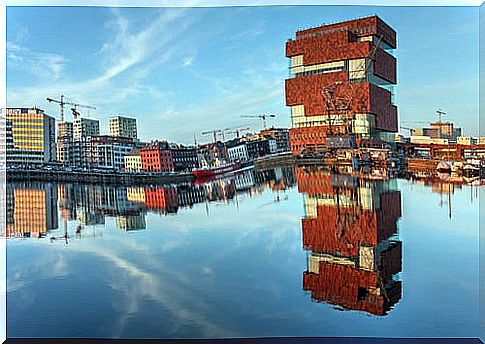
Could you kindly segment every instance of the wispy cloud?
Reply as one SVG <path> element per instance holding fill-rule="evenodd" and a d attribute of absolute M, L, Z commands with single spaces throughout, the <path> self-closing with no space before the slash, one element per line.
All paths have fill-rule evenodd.
<path fill-rule="evenodd" d="M 39 78 L 47 80 L 58 80 L 63 74 L 64 69 L 68 61 L 66 58 L 61 55 L 55 53 L 39 52 L 35 52 L 21 45 L 20 42 L 7 42 L 7 62 L 12 68 L 17 68 L 23 72 L 28 73 Z"/>
<path fill-rule="evenodd" d="M 194 21 L 194 16 L 188 16 L 186 10 L 177 8 L 160 10 L 153 20 L 146 21 L 150 24 L 140 28 L 118 9 L 112 9 L 112 20 L 105 25 L 111 32 L 111 38 L 101 46 L 96 54 L 97 62 L 92 68 L 99 71 L 97 75 L 88 79 L 78 79 L 70 78 L 65 71 L 69 66 L 69 60 L 61 55 L 35 52 L 14 42 L 9 42 L 8 57 L 8 67 L 18 67 L 19 62 L 28 66 L 32 73 L 47 74 L 55 77 L 57 81 L 53 84 L 52 79 L 39 79 L 27 86 L 17 87 L 8 85 L 7 89 L 8 105 L 13 106 L 20 106 L 25 105 L 25 100 L 36 103 L 44 103 L 46 95 L 57 95 L 64 94 L 72 97 L 78 101 L 96 105 L 99 112 L 104 113 L 115 111 L 114 104 L 118 105 L 128 98 L 142 94 L 148 94 L 154 99 L 161 99 L 166 95 L 163 91 L 145 82 L 146 77 L 150 75 L 155 68 L 159 68 L 173 57 L 177 50 L 177 40 L 180 36 Z M 47 105 L 53 111 L 58 110 L 53 106 Z"/>
<path fill-rule="evenodd" d="M 141 21 L 128 10 L 115 8 L 109 11 L 111 18 L 102 28 L 108 33 L 106 40 L 100 44 L 94 57 L 95 61 L 88 71 L 94 76 L 82 79 L 73 77 L 70 73 L 70 62 L 66 56 L 43 56 L 50 66 L 38 69 L 50 70 L 58 78 L 54 84 L 51 80 L 41 80 L 19 87 L 11 85 L 7 87 L 8 106 L 27 106 L 31 104 L 41 104 L 47 112 L 55 115 L 59 111 L 57 106 L 45 103 L 45 97 L 63 94 L 76 101 L 96 106 L 99 116 L 92 116 L 103 121 L 110 115 L 117 113 L 130 114 L 140 119 L 139 130 L 142 139 L 164 138 L 185 143 L 192 142 L 193 133 L 208 129 L 208 123 L 216 121 L 218 125 L 233 126 L 240 122 L 246 122 L 239 115 L 264 111 L 277 111 L 284 100 L 282 78 L 285 73 L 274 60 L 267 64 L 261 63 L 257 52 L 248 56 L 238 56 L 231 60 L 234 66 L 229 68 L 205 63 L 194 63 L 200 51 L 212 46 L 217 38 L 221 37 L 231 21 L 224 22 L 209 31 L 197 30 L 186 33 L 207 11 L 176 8 L 148 11 L 148 17 Z M 194 78 L 194 87 L 191 91 L 181 90 L 186 98 L 182 100 L 177 85 L 169 84 L 164 80 L 174 80 L 174 73 L 184 74 L 181 78 Z M 261 35 L 265 26 L 264 21 L 258 21 L 255 25 L 236 35 L 241 39 Z M 10 64 L 16 59 L 15 46 L 12 47 Z M 191 123 L 191 128 L 180 130 L 180 123 Z M 255 130 L 261 124 L 256 121 L 246 124 L 254 124 Z M 160 81 L 154 80 L 155 74 Z M 251 64 L 258 64 L 257 69 Z M 228 43 L 234 41 L 232 36 Z"/>
<path fill-rule="evenodd" d="M 235 40 L 246 39 L 251 39 L 256 37 L 259 36 L 264 33 L 265 22 L 264 20 L 260 20 L 252 27 L 233 36 L 234 41 Z"/>

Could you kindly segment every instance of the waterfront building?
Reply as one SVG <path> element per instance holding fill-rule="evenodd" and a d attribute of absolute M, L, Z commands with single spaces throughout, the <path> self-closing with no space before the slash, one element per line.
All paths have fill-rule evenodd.
<path fill-rule="evenodd" d="M 485 160 L 485 145 L 477 145 L 472 148 L 473 149 L 468 148 L 463 150 L 463 158 L 466 159 L 470 159 Z"/>
<path fill-rule="evenodd" d="M 134 172 L 138 172 L 142 171 L 142 161 L 141 156 L 140 149 L 139 149 L 135 147 L 124 157 L 125 163 L 125 170 L 127 171 Z"/>
<path fill-rule="evenodd" d="M 220 162 L 229 160 L 229 157 L 227 155 L 227 150 L 225 144 L 219 141 L 214 143 L 210 143 L 199 145 L 197 151 L 198 165 L 202 167 L 207 166 L 218 166 Z"/>
<path fill-rule="evenodd" d="M 227 155 L 230 162 L 237 162 L 235 161 L 245 162 L 249 160 L 249 157 L 246 143 L 242 142 L 238 139 L 236 139 L 226 142 L 227 154 Z"/>
<path fill-rule="evenodd" d="M 297 31 L 295 39 L 290 39 L 286 44 L 286 55 L 290 60 L 290 78 L 285 81 L 285 89 L 286 105 L 290 107 L 292 124 L 289 133 L 292 153 L 298 154 L 323 151 L 327 150 L 327 141 L 334 137 L 345 137 L 341 144 L 347 146 L 358 145 L 364 141 L 367 145 L 384 141 L 392 141 L 393 133 L 398 132 L 397 107 L 393 103 L 393 87 L 396 83 L 396 60 L 391 51 L 396 48 L 396 32 L 377 16 L 363 18 Z"/>
<path fill-rule="evenodd" d="M 143 171 L 152 172 L 169 172 L 174 171 L 174 166 L 172 157 L 172 153 L 170 149 L 169 144 L 165 141 L 153 141 L 141 149 L 140 148 L 140 152 L 142 163 L 142 167 Z"/>
<path fill-rule="evenodd" d="M 197 148 L 193 147 L 189 147 L 179 144 L 170 144 L 165 141 L 153 141 L 140 149 L 140 155 L 143 171 L 154 172 L 188 171 L 189 171 L 198 166 Z"/>
<path fill-rule="evenodd" d="M 121 170 L 125 168 L 125 156 L 134 148 L 135 144 L 131 138 L 123 137 L 115 137 L 107 135 L 98 135 L 96 136 L 91 136 L 87 138 L 87 152 L 86 154 L 91 167 Z"/>
<path fill-rule="evenodd" d="M 197 153 L 196 147 L 189 147 L 178 144 L 170 144 L 169 147 L 173 161 L 173 165 L 174 171 L 191 171 L 198 166 L 198 162 Z"/>
<path fill-rule="evenodd" d="M 437 122 L 429 124 L 431 125 L 428 127 L 415 128 L 411 129 L 411 137 L 414 136 L 428 137 L 432 139 L 441 139 L 456 142 L 457 138 L 461 136 L 461 128 L 455 127 L 453 123 L 449 122 Z"/>
<path fill-rule="evenodd" d="M 38 164 L 56 162 L 56 157 L 55 118 L 45 114 L 43 110 L 36 108 L 7 108 L 5 117 L 6 151 L 6 158 L 7 164 Z"/>
<path fill-rule="evenodd" d="M 254 159 L 260 157 L 271 154 L 276 152 L 277 146 L 275 139 L 263 137 L 265 138 L 244 141 L 247 147 L 248 155 L 250 159 Z"/>
<path fill-rule="evenodd" d="M 122 116 L 114 116 L 109 118 L 109 136 L 128 137 L 133 139 L 137 139 L 137 126 L 136 119 Z"/>
<path fill-rule="evenodd" d="M 285 152 L 290 151 L 289 129 L 287 128 L 276 128 L 272 127 L 272 128 L 261 130 L 260 135 L 264 137 L 264 136 L 273 138 L 276 142 L 276 152 Z"/>

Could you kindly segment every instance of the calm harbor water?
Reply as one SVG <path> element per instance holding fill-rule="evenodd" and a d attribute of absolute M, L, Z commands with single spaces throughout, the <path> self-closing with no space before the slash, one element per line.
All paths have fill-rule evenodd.
<path fill-rule="evenodd" d="M 124 187 L 45 183 L 8 183 L 7 189 L 7 269 L 8 337 L 121 337 L 140 338 L 302 336 L 364 336 L 409 337 L 458 336 L 477 337 L 479 323 L 478 200 L 477 187 L 413 181 L 376 176 L 355 176 L 331 173 L 318 168 L 289 167 L 261 171 L 249 170 L 234 177 L 199 185 Z"/>

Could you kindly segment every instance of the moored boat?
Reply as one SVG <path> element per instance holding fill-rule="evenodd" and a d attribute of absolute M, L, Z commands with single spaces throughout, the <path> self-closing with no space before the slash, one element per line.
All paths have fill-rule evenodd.
<path fill-rule="evenodd" d="M 193 171 L 194 176 L 198 179 L 209 179 L 218 175 L 219 175 L 232 172 L 237 170 L 241 168 L 241 164 L 240 162 L 236 162 L 215 167 L 206 167 L 195 169 Z"/>

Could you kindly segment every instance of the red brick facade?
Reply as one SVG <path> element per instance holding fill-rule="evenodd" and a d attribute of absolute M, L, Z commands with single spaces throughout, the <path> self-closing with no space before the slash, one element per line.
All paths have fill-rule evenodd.
<path fill-rule="evenodd" d="M 304 116 L 310 121 L 307 125 L 295 124 L 290 132 L 290 140 L 293 153 L 298 154 L 302 152 L 325 146 L 325 138 L 328 134 L 327 128 L 321 124 L 312 124 L 310 116 L 324 116 L 334 112 L 327 108 L 322 94 L 322 90 L 338 82 L 334 92 L 335 98 L 352 99 L 352 101 L 344 101 L 350 105 L 351 113 L 369 115 L 371 125 L 375 125 L 367 135 L 375 135 L 374 131 L 379 132 L 398 132 L 397 108 L 391 101 L 392 95 L 388 90 L 374 84 L 378 79 L 380 84 L 392 85 L 396 83 L 396 59 L 382 48 L 396 48 L 396 32 L 376 16 L 365 18 L 298 31 L 294 40 L 289 40 L 286 45 L 286 57 L 302 56 L 302 64 L 300 69 L 327 63 L 342 62 L 343 64 L 335 70 L 316 70 L 312 72 L 296 74 L 285 81 L 286 106 L 304 105 Z M 349 72 L 351 60 L 368 58 L 375 52 L 365 80 L 351 81 Z M 374 47 L 380 36 L 382 40 L 378 48 Z M 362 134 L 356 133 L 356 139 Z M 314 127 L 308 130 L 307 126 Z M 354 77 L 359 74 L 354 72 Z"/>
<path fill-rule="evenodd" d="M 289 129 L 289 137 L 293 154 L 298 154 L 303 151 L 315 152 L 320 151 L 325 147 L 326 141 L 326 129 L 319 126 L 315 127 L 293 128 Z"/>

